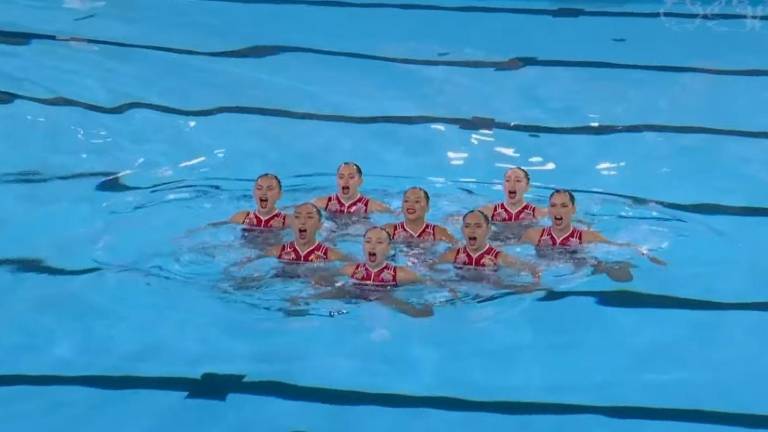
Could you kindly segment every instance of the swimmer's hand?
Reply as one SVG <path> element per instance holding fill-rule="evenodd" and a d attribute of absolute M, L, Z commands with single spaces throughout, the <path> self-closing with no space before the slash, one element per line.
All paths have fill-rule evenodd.
<path fill-rule="evenodd" d="M 641 251 L 641 254 L 647 258 L 651 262 L 657 265 L 663 266 L 667 266 L 667 262 L 657 257 L 651 255 L 644 251 Z"/>

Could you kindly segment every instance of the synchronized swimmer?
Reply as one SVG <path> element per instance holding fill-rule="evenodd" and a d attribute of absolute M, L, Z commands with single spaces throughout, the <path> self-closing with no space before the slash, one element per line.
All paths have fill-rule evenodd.
<path fill-rule="evenodd" d="M 291 227 L 294 240 L 267 248 L 263 255 L 276 258 L 281 262 L 294 264 L 323 263 L 334 261 L 348 262 L 338 270 L 352 285 L 367 292 L 363 297 L 369 300 L 381 300 L 412 316 L 426 316 L 431 314 L 396 299 L 386 292 L 399 285 L 424 281 L 424 276 L 412 269 L 389 261 L 391 244 L 395 242 L 417 243 L 444 242 L 450 245 L 449 249 L 431 261 L 430 265 L 451 264 L 458 269 L 492 271 L 507 267 L 530 274 L 535 284 L 539 284 L 541 272 L 535 264 L 521 260 L 493 246 L 488 239 L 495 223 L 526 228 L 520 241 L 534 246 L 538 252 L 549 250 L 579 251 L 584 244 L 601 243 L 635 248 L 657 265 L 665 262 L 649 255 L 642 249 L 630 244 L 610 241 L 597 231 L 576 228 L 571 222 L 577 208 L 575 196 L 569 190 L 556 190 L 550 194 L 548 208 L 537 207 L 524 200 L 531 181 L 529 175 L 523 168 L 511 168 L 504 175 L 504 201 L 468 211 L 462 218 L 461 233 L 464 241 L 460 244 L 447 228 L 427 221 L 430 202 L 429 192 L 415 185 L 404 192 L 402 200 L 402 221 L 368 228 L 363 235 L 363 261 L 356 262 L 335 248 L 318 240 L 317 235 L 322 225 L 323 213 L 364 216 L 374 212 L 393 212 L 386 204 L 362 195 L 359 190 L 363 182 L 362 168 L 354 162 L 344 162 L 337 169 L 337 193 L 294 206 L 292 214 L 285 213 L 276 206 L 282 195 L 282 183 L 275 174 L 261 174 L 254 183 L 253 196 L 257 205 L 254 210 L 237 212 L 229 221 L 241 225 L 248 231 L 276 231 Z M 530 226 L 548 216 L 551 222 L 548 226 Z M 322 298 L 331 298 L 339 293 L 335 289 Z"/>

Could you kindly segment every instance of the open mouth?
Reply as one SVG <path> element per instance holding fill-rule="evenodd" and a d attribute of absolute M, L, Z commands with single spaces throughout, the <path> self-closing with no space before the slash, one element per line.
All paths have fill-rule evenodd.
<path fill-rule="evenodd" d="M 298 237 L 303 240 L 307 238 L 307 229 L 305 228 L 299 228 L 298 231 Z"/>
<path fill-rule="evenodd" d="M 368 252 L 367 256 L 368 262 L 373 263 L 375 263 L 377 259 L 377 254 L 374 252 Z"/>
<path fill-rule="evenodd" d="M 416 214 L 416 210 L 414 209 L 408 208 L 410 209 L 406 209 L 406 214 L 411 215 L 412 215 Z"/>
<path fill-rule="evenodd" d="M 258 200 L 260 208 L 264 209 L 267 208 L 269 200 L 267 198 L 263 197 Z"/>
<path fill-rule="evenodd" d="M 511 199 L 515 199 L 517 196 L 517 191 L 515 190 L 509 190 L 508 193 L 508 198 Z"/>
<path fill-rule="evenodd" d="M 555 216 L 553 219 L 553 220 L 556 225 L 560 225 L 562 224 L 564 220 L 562 216 Z"/>
<path fill-rule="evenodd" d="M 350 187 L 348 186 L 342 186 L 341 189 L 342 195 L 348 195 L 350 191 Z"/>
<path fill-rule="evenodd" d="M 467 243 L 471 246 L 476 246 L 478 242 L 478 238 L 475 236 L 468 236 L 467 239 Z"/>

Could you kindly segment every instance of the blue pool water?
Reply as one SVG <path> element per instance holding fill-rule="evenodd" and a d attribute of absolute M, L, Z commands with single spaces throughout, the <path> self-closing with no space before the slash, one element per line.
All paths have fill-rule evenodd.
<path fill-rule="evenodd" d="M 481 1 L 356 2 L 9 0 L 0 3 L 0 126 L 2 133 L 0 237 L 0 430 L 268 430 L 273 431 L 400 430 L 699 430 L 768 429 L 764 329 L 768 308 L 762 244 L 767 237 L 768 127 L 761 109 L 768 101 L 766 1 Z M 334 169 L 341 160 L 356 160 L 366 172 L 363 191 L 397 208 L 404 188 L 420 184 L 432 193 L 431 219 L 459 233 L 457 218 L 466 210 L 501 199 L 500 182 L 507 166 L 525 166 L 533 175 L 529 200 L 543 206 L 552 187 L 576 189 L 579 218 L 612 239 L 644 245 L 670 264 L 658 267 L 626 250 L 591 248 L 589 254 L 633 264 L 634 281 L 621 283 L 563 264 L 547 265 L 542 284 L 552 292 L 509 295 L 482 284 L 454 282 L 462 297 L 453 301 L 441 287 L 416 285 L 399 293 L 408 302 L 434 304 L 434 317 L 414 320 L 376 303 L 320 301 L 294 308 L 287 299 L 312 290 L 303 281 L 270 279 L 253 282 L 247 277 L 274 271 L 274 262 L 261 262 L 234 273 L 231 266 L 252 253 L 236 227 L 204 227 L 251 206 L 251 181 L 264 170 L 278 173 L 285 184 L 283 207 L 334 191 Z M 535 260 L 528 246 L 506 245 L 507 252 Z M 359 257 L 359 241 L 346 238 L 338 246 Z M 327 222 L 322 235 L 333 235 L 334 225 Z"/>

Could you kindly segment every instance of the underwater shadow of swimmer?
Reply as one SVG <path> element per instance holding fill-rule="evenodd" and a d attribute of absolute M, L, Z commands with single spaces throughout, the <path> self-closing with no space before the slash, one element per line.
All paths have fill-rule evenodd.
<path fill-rule="evenodd" d="M 37 258 L 0 258 L 0 267 L 9 267 L 11 272 L 38 274 L 53 276 L 78 276 L 98 272 L 104 269 L 100 267 L 94 267 L 79 269 L 68 269 L 51 266 L 46 264 L 44 260 Z"/>
<path fill-rule="evenodd" d="M 768 301 L 748 302 L 727 302 L 679 297 L 657 294 L 644 293 L 630 290 L 596 291 L 546 291 L 546 295 L 536 300 L 542 302 L 550 302 L 562 300 L 574 297 L 592 297 L 598 305 L 619 308 L 648 309 L 668 309 L 702 311 L 745 311 L 768 312 Z"/>

